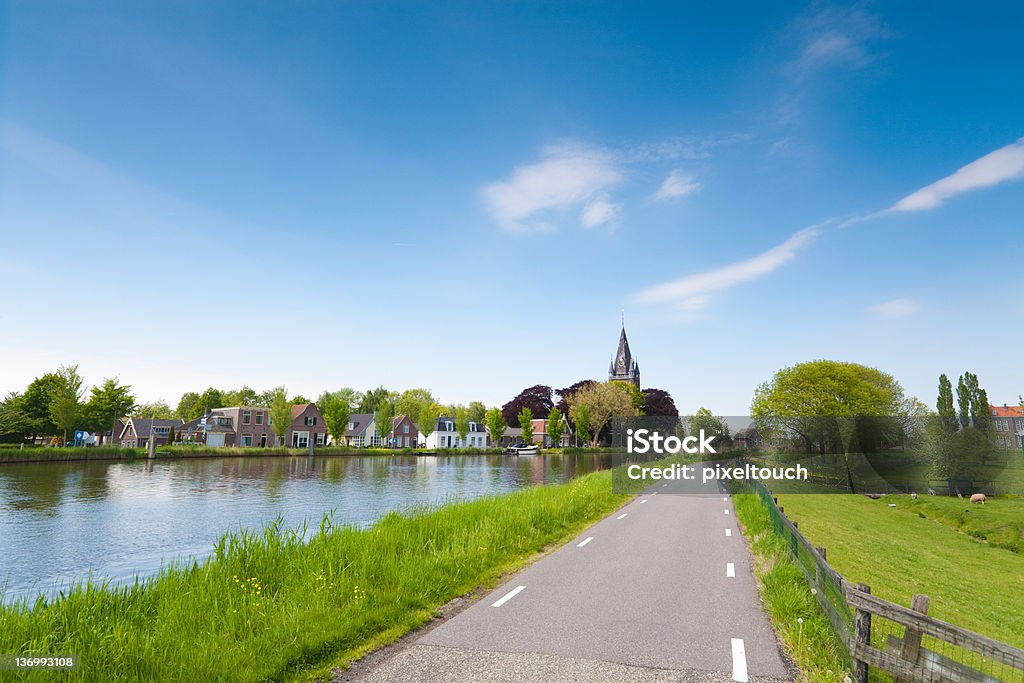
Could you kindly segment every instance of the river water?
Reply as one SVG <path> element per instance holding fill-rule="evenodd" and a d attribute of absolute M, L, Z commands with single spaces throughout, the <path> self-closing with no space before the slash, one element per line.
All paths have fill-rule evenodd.
<path fill-rule="evenodd" d="M 514 457 L 496 456 L 380 456 L 206 458 L 127 462 L 111 461 L 23 464 L 0 464 L 0 588 L 4 602 L 55 591 L 86 578 L 119 582 L 155 573 L 162 565 L 175 560 L 206 557 L 224 532 L 245 527 L 259 528 L 280 516 L 288 527 L 299 527 L 305 520 L 315 529 L 324 515 L 332 511 L 335 524 L 369 525 L 389 511 L 508 492 L 535 484 L 561 482 L 611 465 L 611 455 L 595 455 Z"/>

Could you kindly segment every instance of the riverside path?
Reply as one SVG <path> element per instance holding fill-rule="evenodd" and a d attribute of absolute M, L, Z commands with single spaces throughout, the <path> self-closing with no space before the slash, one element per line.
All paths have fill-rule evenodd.
<path fill-rule="evenodd" d="M 380 683 L 409 681 L 788 681 L 794 678 L 761 605 L 752 573 L 750 553 L 738 529 L 731 500 L 717 481 L 710 481 L 697 494 L 673 495 L 668 485 L 658 484 L 557 550 L 528 567 L 460 613 L 401 646 L 355 675 L 355 679 Z"/>

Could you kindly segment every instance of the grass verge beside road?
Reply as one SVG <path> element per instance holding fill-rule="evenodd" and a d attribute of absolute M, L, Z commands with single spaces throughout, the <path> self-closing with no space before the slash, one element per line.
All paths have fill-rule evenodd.
<path fill-rule="evenodd" d="M 805 576 L 792 557 L 781 537 L 777 535 L 767 509 L 755 493 L 736 493 L 733 498 L 737 519 L 750 544 L 761 597 L 773 626 L 782 641 L 787 652 L 799 668 L 801 681 L 843 681 L 850 667 L 849 659 L 843 645 L 827 618 L 820 610 Z"/>
<path fill-rule="evenodd" d="M 0 653 L 78 654 L 83 666 L 68 677 L 72 680 L 288 680 L 320 675 L 427 622 L 444 603 L 481 585 L 488 585 L 546 548 L 567 539 L 623 504 L 630 496 L 612 493 L 611 471 L 601 471 L 562 485 L 533 487 L 501 496 L 451 504 L 409 514 L 390 513 L 369 529 L 333 528 L 326 524 L 307 541 L 300 532 L 274 526 L 261 532 L 228 533 L 203 563 L 170 567 L 154 578 L 123 588 L 83 585 L 54 600 L 0 607 Z M 25 675 L 30 680 L 52 680 L 52 671 Z"/>
<path fill-rule="evenodd" d="M 779 504 L 785 507 L 787 517 L 799 523 L 800 531 L 815 545 L 827 547 L 829 564 L 850 581 L 868 583 L 876 596 L 908 606 L 914 593 L 926 594 L 931 598 L 930 615 L 1018 647 L 1024 647 L 1024 555 L 971 537 L 970 530 L 1019 528 L 1024 519 L 1024 501 L 1002 498 L 991 499 L 985 507 L 957 499 L 929 497 L 913 501 L 907 496 L 887 496 L 877 500 L 855 495 L 834 494 L 830 495 L 779 495 Z M 970 520 L 957 527 L 946 518 Z M 992 533 L 1001 538 L 1004 532 Z"/>

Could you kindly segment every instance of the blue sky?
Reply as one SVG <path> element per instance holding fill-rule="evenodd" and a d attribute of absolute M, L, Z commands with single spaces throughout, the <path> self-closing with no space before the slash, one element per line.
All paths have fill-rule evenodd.
<path fill-rule="evenodd" d="M 868 363 L 892 373 L 912 393 L 933 404 L 937 374 L 976 371 L 994 402 L 1015 402 L 1024 385 L 1018 350 L 1024 327 L 1024 80 L 1023 7 L 939 3 L 920 11 L 912 4 L 683 6 L 679 3 L 6 3 L 0 15 L 0 261 L 6 287 L 0 317 L 0 391 L 13 390 L 62 363 L 78 363 L 89 381 L 116 374 L 148 401 L 207 386 L 286 386 L 307 395 L 342 386 L 430 387 L 443 401 L 501 403 L 532 383 L 562 386 L 607 372 L 623 310 L 645 385 L 666 388 L 686 412 L 705 405 L 722 414 L 745 413 L 754 387 L 784 365 L 820 357 Z"/>

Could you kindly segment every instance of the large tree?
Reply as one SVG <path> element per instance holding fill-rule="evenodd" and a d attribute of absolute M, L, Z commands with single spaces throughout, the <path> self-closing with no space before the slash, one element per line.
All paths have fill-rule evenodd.
<path fill-rule="evenodd" d="M 574 425 L 577 441 L 586 444 L 592 440 L 591 425 L 592 420 L 590 407 L 585 403 L 578 403 L 570 407 L 570 414 Z"/>
<path fill-rule="evenodd" d="M 117 378 L 106 378 L 102 385 L 92 387 L 89 400 L 86 405 L 85 410 L 90 428 L 104 434 L 108 429 L 113 430 L 115 421 L 130 414 L 137 404 L 130 386 L 120 384 Z"/>
<path fill-rule="evenodd" d="M 679 412 L 670 394 L 665 390 L 654 388 L 643 389 L 643 402 L 641 406 L 641 412 L 646 416 L 655 416 L 678 417 Z"/>
<path fill-rule="evenodd" d="M 565 425 L 563 421 L 564 417 L 561 411 L 556 407 L 551 410 L 547 417 L 547 436 L 550 441 L 550 447 L 555 448 L 559 448 L 561 437 L 563 433 Z"/>
<path fill-rule="evenodd" d="M 485 404 L 479 401 L 471 401 L 468 406 L 469 418 L 472 421 L 482 425 L 484 422 L 487 410 Z"/>
<path fill-rule="evenodd" d="M 502 413 L 508 426 L 513 427 L 517 425 L 519 416 L 523 409 L 528 407 L 533 415 L 547 415 L 553 406 L 551 387 L 544 385 L 536 385 L 526 389 L 502 407 Z"/>
<path fill-rule="evenodd" d="M 952 385 L 946 374 L 941 374 L 939 378 L 938 395 L 936 406 L 939 419 L 939 424 L 948 432 L 953 432 L 957 430 L 959 421 L 957 417 L 956 409 L 954 403 Z"/>
<path fill-rule="evenodd" d="M 323 415 L 325 424 L 335 446 L 344 445 L 344 435 L 347 430 L 351 411 L 348 401 L 336 394 L 325 392 L 318 403 L 318 407 Z"/>
<path fill-rule="evenodd" d="M 574 421 L 579 419 L 579 406 L 586 406 L 588 415 L 588 430 L 592 437 L 592 444 L 596 446 L 601 438 L 602 430 L 608 425 L 613 416 L 636 416 L 639 412 L 634 406 L 632 397 L 615 382 L 595 383 L 584 387 L 577 391 L 568 401 Z"/>
<path fill-rule="evenodd" d="M 199 393 L 190 390 L 182 395 L 177 405 L 175 412 L 176 416 L 186 421 L 190 421 L 202 416 L 206 413 Z"/>
<path fill-rule="evenodd" d="M 40 436 L 51 436 L 59 432 L 51 417 L 50 406 L 57 386 L 60 381 L 56 373 L 47 373 L 33 380 L 21 396 L 19 403 L 22 417 L 25 421 L 27 436 L 34 438 Z"/>
<path fill-rule="evenodd" d="M 377 412 L 380 405 L 384 402 L 393 403 L 394 395 L 382 386 L 367 392 L 362 396 L 355 412 L 360 413 L 368 414 Z"/>
<path fill-rule="evenodd" d="M 495 407 L 488 410 L 486 414 L 485 419 L 490 436 L 493 446 L 499 444 L 507 428 L 507 425 L 501 410 Z"/>
<path fill-rule="evenodd" d="M 174 417 L 174 412 L 166 402 L 162 398 L 152 402 L 139 404 L 132 410 L 131 415 L 133 417 L 149 419 L 170 419 Z"/>
<path fill-rule="evenodd" d="M 61 366 L 56 373 L 57 381 L 54 386 L 51 403 L 49 409 L 52 422 L 63 435 L 63 440 L 66 444 L 68 432 L 73 431 L 83 418 L 82 401 L 84 394 L 84 380 L 78 372 L 78 365 Z"/>
<path fill-rule="evenodd" d="M 700 407 L 688 421 L 687 430 L 689 434 L 697 436 L 702 430 L 705 435 L 713 436 L 715 440 L 715 446 L 725 446 L 731 444 L 732 440 L 730 428 L 723 418 L 714 415 L 712 411 L 705 407 Z"/>
<path fill-rule="evenodd" d="M 775 373 L 774 377 L 757 388 L 751 409 L 762 435 L 778 430 L 803 440 L 809 453 L 816 447 L 821 454 L 841 452 L 848 488 L 855 493 L 850 456 L 852 448 L 863 448 L 865 439 L 879 440 L 882 432 L 899 428 L 901 423 L 897 418 L 920 405 L 920 401 L 908 399 L 899 383 L 890 375 L 878 369 L 854 363 L 825 360 L 815 360 L 784 368 Z M 887 434 L 886 438 L 900 438 L 899 434 Z"/>
<path fill-rule="evenodd" d="M 24 442 L 30 429 L 30 422 L 24 411 L 22 394 L 10 391 L 0 404 L 0 442 Z"/>
<path fill-rule="evenodd" d="M 417 420 L 420 413 L 425 406 L 436 403 L 436 399 L 428 389 L 420 388 L 406 390 L 401 393 L 395 401 L 395 410 L 397 415 L 406 415 L 412 420 Z"/>
<path fill-rule="evenodd" d="M 559 397 L 556 407 L 565 415 L 572 425 L 574 420 L 570 414 L 570 408 L 568 402 L 569 398 L 573 396 L 578 391 L 583 388 L 597 383 L 596 381 L 588 379 L 578 381 L 566 388 L 560 389 L 555 392 Z"/>
<path fill-rule="evenodd" d="M 268 412 L 271 428 L 277 439 L 279 446 L 288 446 L 285 440 L 292 423 L 292 401 L 288 398 L 287 387 L 281 386 L 270 391 L 268 406 Z"/>

